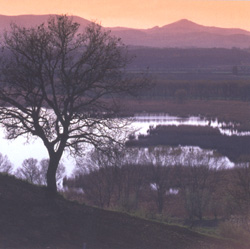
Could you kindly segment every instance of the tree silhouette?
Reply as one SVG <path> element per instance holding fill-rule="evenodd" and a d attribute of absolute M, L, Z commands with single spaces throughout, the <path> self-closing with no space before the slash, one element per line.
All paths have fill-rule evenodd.
<path fill-rule="evenodd" d="M 11 174 L 13 170 L 13 166 L 9 160 L 7 156 L 3 156 L 1 152 L 0 155 L 0 172 L 7 173 L 7 174 Z"/>
<path fill-rule="evenodd" d="M 21 135 L 31 135 L 39 137 L 43 142 L 49 154 L 49 164 L 47 174 L 47 188 L 49 193 L 56 193 L 56 172 L 63 153 L 67 147 L 72 154 L 81 153 L 85 143 L 89 143 L 100 149 L 108 145 L 119 143 L 119 135 L 120 129 L 125 127 L 123 123 L 114 118 L 118 110 L 118 106 L 115 100 L 119 94 L 130 93 L 142 83 L 133 84 L 132 80 L 127 80 L 123 71 L 130 59 L 127 55 L 126 48 L 119 38 L 112 37 L 110 33 L 102 30 L 101 26 L 93 23 L 88 26 L 83 33 L 79 32 L 79 24 L 74 22 L 70 17 L 62 15 L 49 18 L 47 25 L 43 24 L 30 28 L 22 28 L 15 24 L 11 24 L 11 32 L 5 34 L 0 73 L 0 100 L 1 104 L 0 111 L 0 123 L 4 125 L 7 131 L 7 138 L 14 139 Z"/>
<path fill-rule="evenodd" d="M 42 159 L 38 164 L 38 160 L 33 158 L 28 158 L 23 161 L 22 166 L 17 169 L 14 173 L 16 177 L 26 180 L 31 183 L 41 185 L 46 185 L 46 174 L 48 169 L 49 161 L 48 159 Z M 65 174 L 65 168 L 63 164 L 61 163 L 60 162 L 57 170 L 56 179 L 58 185 L 63 178 Z"/>

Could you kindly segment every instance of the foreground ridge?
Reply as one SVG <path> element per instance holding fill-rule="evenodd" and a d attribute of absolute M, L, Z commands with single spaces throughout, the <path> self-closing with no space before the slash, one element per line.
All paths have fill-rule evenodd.
<path fill-rule="evenodd" d="M 14 178 L 15 177 L 0 174 L 0 199 L 1 203 L 0 210 L 0 248 L 27 248 L 52 248 L 69 249 L 81 248 L 85 245 L 87 249 L 149 249 L 153 248 L 157 249 L 208 248 L 222 249 L 239 248 L 245 248 L 237 243 L 199 234 L 184 228 L 141 219 L 122 213 L 104 210 L 83 205 L 65 200 L 60 194 L 53 200 L 46 199 L 45 188 L 32 185 L 28 183 Z"/>

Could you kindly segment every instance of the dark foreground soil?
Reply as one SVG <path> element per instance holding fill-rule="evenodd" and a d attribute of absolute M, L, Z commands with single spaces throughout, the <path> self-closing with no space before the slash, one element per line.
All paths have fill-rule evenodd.
<path fill-rule="evenodd" d="M 189 248 L 192 249 L 207 248 L 212 249 L 248 248 L 243 246 L 236 242 L 205 236 L 181 227 L 162 224 L 133 217 L 123 213 L 108 211 L 95 208 L 68 201 L 59 195 L 54 199 L 47 199 L 44 188 L 38 187 L 16 179 L 13 177 L 0 175 L 0 249 L 7 249 L 21 248 L 30 249 L 28 248 L 37 249 L 43 248 L 52 249 L 74 249 L 78 248 L 95 249 L 175 249 Z"/>

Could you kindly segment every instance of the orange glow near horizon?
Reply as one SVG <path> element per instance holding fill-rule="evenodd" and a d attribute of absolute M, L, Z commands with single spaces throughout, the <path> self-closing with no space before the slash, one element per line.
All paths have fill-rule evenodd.
<path fill-rule="evenodd" d="M 236 0 L 232 1 L 228 0 L 123 0 L 119 1 L 115 0 L 44 0 L 0 0 L 1 9 L 0 14 L 4 15 L 41 14 L 66 14 L 79 16 L 89 20 L 94 20 L 101 23 L 105 27 L 121 26 L 125 27 L 142 28 L 150 28 L 154 26 L 162 26 L 185 18 L 197 23 L 208 26 L 213 26 L 231 28 L 240 28 L 250 30 L 250 20 L 249 16 L 250 10 L 250 1 L 246 1 Z"/>

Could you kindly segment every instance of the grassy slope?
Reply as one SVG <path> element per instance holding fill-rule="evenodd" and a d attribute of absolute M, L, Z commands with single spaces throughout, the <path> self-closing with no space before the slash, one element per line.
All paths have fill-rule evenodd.
<path fill-rule="evenodd" d="M 70 249 L 79 248 L 83 248 L 83 243 L 87 242 L 87 249 L 136 249 L 169 248 L 173 249 L 192 248 L 216 248 L 220 249 L 241 248 L 239 244 L 210 237 L 205 236 L 180 227 L 167 225 L 136 218 L 122 213 L 107 211 L 82 205 L 68 201 L 59 196 L 53 201 L 46 198 L 44 188 L 37 187 L 11 177 L 0 175 L 0 248 L 36 249 L 43 248 L 66 248 Z"/>

